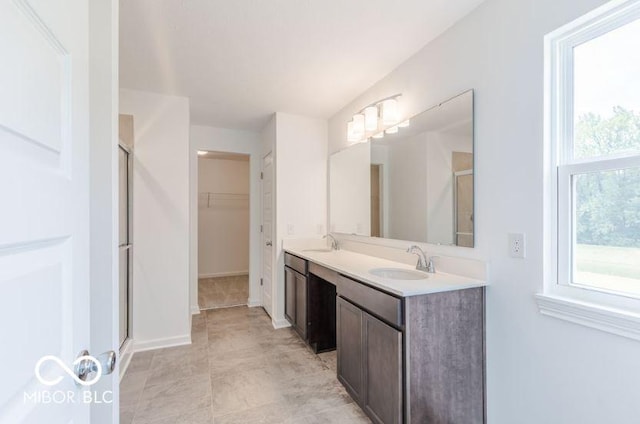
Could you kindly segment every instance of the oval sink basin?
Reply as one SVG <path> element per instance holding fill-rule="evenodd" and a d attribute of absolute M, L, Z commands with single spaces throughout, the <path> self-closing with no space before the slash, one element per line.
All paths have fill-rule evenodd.
<path fill-rule="evenodd" d="M 384 278 L 400 280 L 421 280 L 426 279 L 429 277 L 426 273 L 415 270 L 411 270 L 399 268 L 375 268 L 368 271 L 375 276 Z"/>
<path fill-rule="evenodd" d="M 330 252 L 334 249 L 330 248 L 315 248 L 313 249 L 304 249 L 301 251 L 306 252 Z"/>

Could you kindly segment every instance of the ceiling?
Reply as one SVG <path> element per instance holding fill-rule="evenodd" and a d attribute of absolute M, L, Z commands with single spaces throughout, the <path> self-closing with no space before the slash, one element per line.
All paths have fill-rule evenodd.
<path fill-rule="evenodd" d="M 407 59 L 427 43 L 477 6 L 481 0 L 165 0 L 122 0 L 120 6 L 120 87 L 190 97 L 192 123 L 237 129 L 260 130 L 274 111 L 285 112 L 327 119 Z"/>

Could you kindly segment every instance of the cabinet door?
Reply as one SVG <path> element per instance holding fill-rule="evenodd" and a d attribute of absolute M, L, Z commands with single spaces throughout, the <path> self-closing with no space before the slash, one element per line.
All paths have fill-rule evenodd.
<path fill-rule="evenodd" d="M 361 309 L 339 297 L 336 302 L 337 328 L 337 372 L 339 381 L 343 384 L 354 400 L 361 405 L 363 384 L 362 347 L 362 333 L 363 313 Z"/>
<path fill-rule="evenodd" d="M 307 278 L 304 276 L 294 272 L 295 276 L 295 326 L 298 332 L 305 341 L 307 337 Z"/>
<path fill-rule="evenodd" d="M 402 333 L 363 311 L 363 370 L 364 386 L 363 407 L 365 411 L 375 423 L 383 423 L 388 424 L 401 423 L 403 414 L 402 407 Z"/>
<path fill-rule="evenodd" d="M 296 304 L 296 295 L 295 291 L 296 283 L 296 276 L 295 272 L 287 267 L 285 267 L 285 318 L 295 327 L 295 322 L 296 312 L 295 308 Z"/>

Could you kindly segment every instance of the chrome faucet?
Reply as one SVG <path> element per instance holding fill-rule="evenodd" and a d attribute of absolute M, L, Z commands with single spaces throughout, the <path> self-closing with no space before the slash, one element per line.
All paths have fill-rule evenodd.
<path fill-rule="evenodd" d="M 418 255 L 418 261 L 416 265 L 416 269 L 422 271 L 429 273 L 435 273 L 435 265 L 433 260 L 436 256 L 432 256 L 427 260 L 426 254 L 420 247 L 416 245 L 412 245 L 407 249 L 407 253 L 412 253 Z"/>
<path fill-rule="evenodd" d="M 334 236 L 329 233 L 322 238 L 330 238 L 331 240 L 331 248 L 334 250 L 340 250 L 339 244 L 337 240 Z"/>

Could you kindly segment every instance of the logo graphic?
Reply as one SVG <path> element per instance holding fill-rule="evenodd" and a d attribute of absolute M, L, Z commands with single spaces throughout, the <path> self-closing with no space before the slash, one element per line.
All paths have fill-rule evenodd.
<path fill-rule="evenodd" d="M 102 374 L 102 365 L 97 359 L 89 355 L 79 356 L 72 364 L 74 369 L 70 369 L 61 359 L 53 355 L 48 355 L 41 358 L 35 365 L 35 374 L 38 380 L 43 384 L 49 386 L 54 386 L 63 380 L 64 376 L 59 376 L 53 380 L 49 380 L 42 376 L 41 371 L 42 365 L 48 361 L 53 361 L 71 377 L 78 384 L 85 386 L 90 386 L 96 383 L 100 378 Z M 73 370 L 78 367 L 82 374 L 86 375 L 90 372 L 95 372 L 96 374 L 94 378 L 89 380 L 80 379 Z"/>

